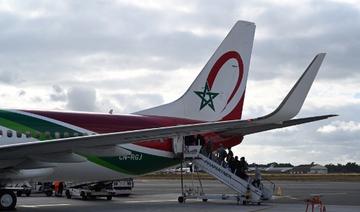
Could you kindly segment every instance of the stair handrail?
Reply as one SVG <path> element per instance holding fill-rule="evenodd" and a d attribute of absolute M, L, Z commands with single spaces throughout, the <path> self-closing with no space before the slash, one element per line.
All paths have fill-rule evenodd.
<path fill-rule="evenodd" d="M 223 169 L 227 172 L 229 172 L 225 174 L 231 174 L 229 177 L 233 180 L 239 184 L 244 188 L 247 189 L 249 188 L 250 190 L 251 191 L 259 196 L 261 196 L 261 194 L 259 194 L 257 190 L 261 191 L 261 190 L 256 188 L 253 186 L 256 190 L 252 189 L 250 185 L 251 185 L 248 181 L 243 179 L 239 177 L 235 174 L 221 166 L 217 163 L 209 158 L 202 154 L 202 157 L 204 157 L 208 159 L 212 162 L 214 163 L 214 165 L 218 166 L 222 169 Z M 241 181 L 237 180 L 239 179 L 243 180 L 248 183 L 247 184 L 246 187 Z M 200 157 L 205 163 L 205 160 L 200 156 Z M 233 175 L 235 176 L 230 176 Z"/>

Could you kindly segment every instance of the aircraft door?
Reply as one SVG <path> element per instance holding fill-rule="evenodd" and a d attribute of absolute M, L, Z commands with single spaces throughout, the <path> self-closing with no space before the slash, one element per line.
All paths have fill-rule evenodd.
<path fill-rule="evenodd" d="M 176 136 L 172 138 L 173 144 L 173 151 L 175 154 L 179 154 L 183 153 L 184 137 L 182 136 Z"/>

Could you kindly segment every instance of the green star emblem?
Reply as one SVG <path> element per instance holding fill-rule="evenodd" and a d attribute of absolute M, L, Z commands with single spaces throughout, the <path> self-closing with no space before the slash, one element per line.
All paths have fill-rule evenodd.
<path fill-rule="evenodd" d="M 203 91 L 194 91 L 195 94 L 201 98 L 201 102 L 200 109 L 201 110 L 206 106 L 208 105 L 214 112 L 215 110 L 213 102 L 213 98 L 214 100 L 216 96 L 218 96 L 219 93 L 215 93 L 210 91 L 207 81 L 206 83 Z"/>

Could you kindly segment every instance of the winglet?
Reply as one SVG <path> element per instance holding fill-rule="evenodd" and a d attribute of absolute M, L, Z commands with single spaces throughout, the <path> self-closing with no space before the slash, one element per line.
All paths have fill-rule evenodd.
<path fill-rule="evenodd" d="M 281 103 L 276 110 L 269 114 L 258 119 L 260 121 L 268 123 L 280 123 L 289 120 L 297 115 L 301 108 L 307 95 L 316 76 L 324 58 L 327 53 L 321 53 L 315 56 L 315 57 L 303 74 L 290 91 L 285 98 Z"/>

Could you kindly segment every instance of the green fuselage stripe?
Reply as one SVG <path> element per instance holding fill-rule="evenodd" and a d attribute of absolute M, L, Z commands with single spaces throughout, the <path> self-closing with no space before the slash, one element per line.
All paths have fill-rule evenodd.
<path fill-rule="evenodd" d="M 48 132 L 50 133 L 50 137 L 46 138 L 44 137 L 39 139 L 42 140 L 54 138 L 55 133 L 60 133 L 62 136 L 65 132 L 71 135 L 75 133 L 79 133 L 80 132 L 74 130 L 55 123 L 44 120 L 26 115 L 13 112 L 10 111 L 0 110 L 0 116 L 1 120 L 0 119 L 0 124 L 6 127 L 16 131 L 26 133 L 25 126 L 27 130 L 31 130 L 33 133 L 37 132 L 41 132 L 41 134 L 45 134 L 43 133 Z M 8 123 L 10 120 L 11 124 Z M 4 125 L 7 124 L 9 125 Z"/>
<path fill-rule="evenodd" d="M 128 149 L 131 153 L 130 156 L 120 157 L 122 156 L 114 156 L 102 157 L 90 155 L 84 155 L 89 161 L 112 170 L 130 175 L 140 175 L 159 170 L 180 163 L 179 159 L 170 158 L 147 153 Z M 35 138 L 39 140 L 50 140 L 55 137 L 55 133 L 59 133 L 63 135 L 68 132 L 70 136 L 76 133 L 82 133 L 77 131 L 55 123 L 38 118 L 6 110 L 0 110 L 0 125 L 17 132 L 25 133 L 30 132 L 32 137 L 36 134 L 40 136 Z M 50 136 L 45 134 L 45 132 L 50 133 Z M 15 139 L 15 135 L 11 136 Z"/>
<path fill-rule="evenodd" d="M 163 157 L 152 154 L 148 154 L 141 152 L 136 151 L 132 151 L 128 149 L 132 153 L 127 156 L 121 156 L 113 157 L 115 156 L 107 157 L 101 157 L 87 156 L 88 160 L 104 167 L 127 174 L 132 175 L 142 175 L 151 172 L 157 171 L 180 163 L 180 159 L 173 158 Z"/>

